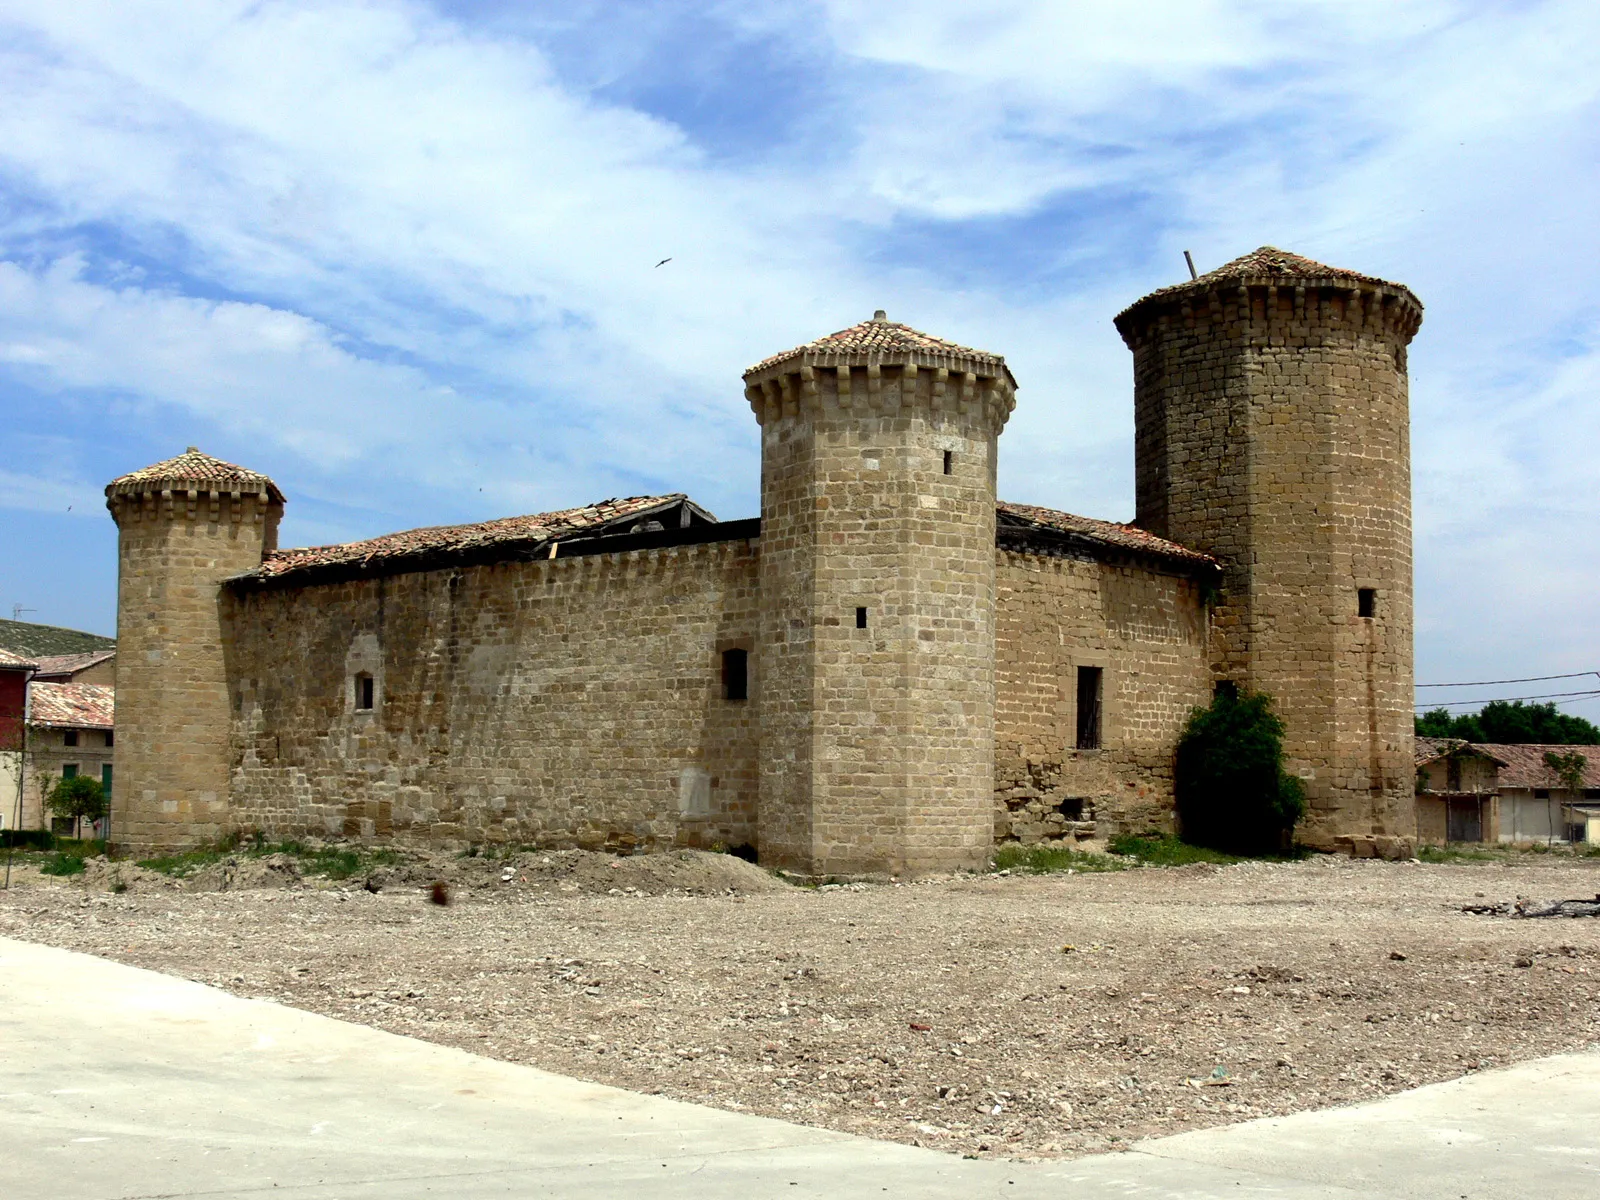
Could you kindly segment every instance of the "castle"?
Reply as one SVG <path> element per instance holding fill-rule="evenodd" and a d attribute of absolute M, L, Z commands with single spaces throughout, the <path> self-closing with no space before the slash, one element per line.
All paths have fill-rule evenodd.
<path fill-rule="evenodd" d="M 1309 795 L 1301 839 L 1315 845 L 1413 834 L 1411 556 L 1407 350 L 1422 309 L 1408 288 L 1266 247 L 1200 277 L 1147 295 L 1115 318 L 1133 357 L 1138 514 L 1129 526 L 996 500 L 996 453 L 1018 386 L 1004 360 L 888 321 L 883 315 L 757 363 L 743 378 L 761 435 L 761 518 L 723 522 L 676 494 L 299 550 L 276 546 L 284 495 L 270 478 L 194 451 L 118 478 L 106 490 L 120 535 L 114 843 L 137 854 L 194 845 L 234 830 L 453 844 L 493 842 L 634 849 L 677 845 L 753 847 L 763 864 L 814 876 L 981 868 L 996 844 L 1173 826 L 1173 749 L 1188 712 L 1226 685 L 1271 693 L 1287 728 L 1286 758 Z"/>

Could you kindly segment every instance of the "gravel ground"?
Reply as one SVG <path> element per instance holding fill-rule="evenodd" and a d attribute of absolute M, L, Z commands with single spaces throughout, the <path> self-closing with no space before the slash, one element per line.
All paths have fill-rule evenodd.
<path fill-rule="evenodd" d="M 125 892 L 103 891 L 115 869 L 92 863 L 87 884 L 21 870 L 0 903 L 0 934 L 80 950 L 391 1031 L 630 1089 L 970 1155 L 1034 1158 L 1094 1153 L 1139 1138 L 1360 1100 L 1600 1040 L 1600 919 L 1521 920 L 1461 913 L 1461 905 L 1600 893 L 1600 859 L 1432 865 L 1334 859 L 1067 875 L 960 877 L 901 884 L 795 889 L 731 857 L 684 853 L 619 860 L 569 851 L 500 863 L 436 859 L 392 868 L 373 885 L 295 880 L 293 867 L 259 867 L 196 892 L 124 867 Z M 430 904 L 425 883 L 438 874 L 454 880 L 451 905 Z"/>

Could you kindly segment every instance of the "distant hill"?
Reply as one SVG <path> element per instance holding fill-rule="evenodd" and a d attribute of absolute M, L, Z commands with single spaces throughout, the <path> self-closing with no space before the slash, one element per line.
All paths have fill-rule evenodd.
<path fill-rule="evenodd" d="M 25 657 L 78 654 L 110 649 L 115 650 L 116 639 L 65 628 L 12 620 L 0 619 L 0 648 Z"/>

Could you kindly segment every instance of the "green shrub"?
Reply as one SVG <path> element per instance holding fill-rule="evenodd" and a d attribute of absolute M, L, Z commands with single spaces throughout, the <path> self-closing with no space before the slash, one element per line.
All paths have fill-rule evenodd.
<path fill-rule="evenodd" d="M 1269 696 L 1221 689 L 1208 708 L 1193 709 L 1180 738 L 1176 755 L 1175 790 L 1183 842 L 1240 855 L 1280 854 L 1292 848 L 1292 830 L 1305 811 L 1304 789 L 1301 781 L 1283 771 L 1282 763 L 1283 722 L 1274 714 Z"/>
<path fill-rule="evenodd" d="M 0 847 L 12 847 L 48 851 L 56 847 L 57 841 L 56 836 L 48 830 L 8 830 L 0 830 Z"/>
<path fill-rule="evenodd" d="M 82 857 L 61 852 L 56 852 L 40 866 L 41 874 L 56 876 L 70 876 L 82 873 L 85 869 L 85 861 Z"/>

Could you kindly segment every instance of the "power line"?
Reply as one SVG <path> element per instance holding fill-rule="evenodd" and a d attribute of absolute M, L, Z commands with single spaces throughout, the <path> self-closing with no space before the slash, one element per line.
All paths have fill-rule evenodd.
<path fill-rule="evenodd" d="M 1573 697 L 1587 699 L 1600 697 L 1600 690 L 1583 691 L 1518 697 L 1504 697 L 1489 699 L 1463 700 L 1444 702 L 1429 702 L 1442 708 L 1468 706 L 1479 706 L 1494 702 L 1515 702 L 1535 700 L 1550 700 Z"/>
<path fill-rule="evenodd" d="M 1516 683 L 1575 678 L 1593 675 L 1600 676 L 1600 671 L 1590 670 L 1564 674 L 1489 681 L 1475 681 L 1459 683 L 1438 683 L 1414 684 L 1418 688 L 1437 688 L 1491 686 Z"/>

